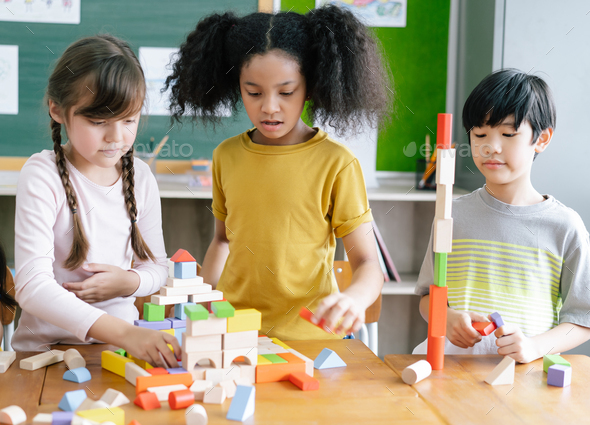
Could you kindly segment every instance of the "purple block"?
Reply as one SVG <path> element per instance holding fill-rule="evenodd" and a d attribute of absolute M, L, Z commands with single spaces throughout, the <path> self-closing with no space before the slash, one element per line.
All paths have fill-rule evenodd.
<path fill-rule="evenodd" d="M 567 366 L 560 365 L 556 365 L 549 366 L 547 374 L 547 384 L 549 385 L 561 387 L 569 386 L 571 384 L 572 372 L 572 368 Z"/>
<path fill-rule="evenodd" d="M 186 372 L 188 371 L 181 367 L 177 368 L 171 368 L 167 369 L 168 373 L 171 374 L 175 374 L 188 373 Z"/>
<path fill-rule="evenodd" d="M 57 411 L 52 413 L 52 425 L 70 425 L 74 415 L 74 412 L 67 412 Z"/>
<path fill-rule="evenodd" d="M 137 326 L 151 329 L 158 330 L 171 329 L 171 322 L 167 320 L 162 321 L 150 322 L 143 320 L 135 320 L 133 325 Z"/>
<path fill-rule="evenodd" d="M 494 322 L 498 328 L 505 325 L 503 324 L 505 324 L 501 316 L 498 312 L 495 312 L 490 315 L 492 322 Z"/>
<path fill-rule="evenodd" d="M 176 318 L 167 318 L 166 320 L 170 321 L 171 323 L 171 328 L 173 329 L 182 328 L 186 328 L 186 320 L 184 320 Z"/>

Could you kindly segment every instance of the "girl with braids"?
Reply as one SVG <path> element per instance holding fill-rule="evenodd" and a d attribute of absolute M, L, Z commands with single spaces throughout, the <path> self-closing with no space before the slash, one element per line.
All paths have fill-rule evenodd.
<path fill-rule="evenodd" d="M 68 47 L 58 62 L 49 80 L 46 94 L 51 122 L 53 149 L 34 154 L 23 167 L 17 187 L 15 232 L 16 298 L 23 312 L 12 342 L 15 350 L 46 350 L 47 344 L 74 344 L 102 341 L 124 348 L 131 354 L 156 366 L 176 366 L 177 362 L 167 345 L 171 343 L 178 357 L 181 350 L 175 337 L 165 333 L 133 326 L 133 320 L 139 318 L 133 297 L 148 295 L 157 291 L 167 277 L 166 257 L 161 224 L 161 209 L 156 180 L 145 163 L 133 159 L 133 148 L 146 88 L 143 72 L 135 55 L 126 43 L 112 36 L 100 35 L 79 40 Z M 62 126 L 68 141 L 62 145 Z M 135 256 L 135 268 L 130 267 Z"/>
<path fill-rule="evenodd" d="M 323 339 L 359 330 L 363 322 L 365 311 L 378 297 L 383 283 L 383 275 L 378 262 L 365 185 L 359 162 L 347 148 L 334 140 L 318 127 L 311 128 L 300 118 L 305 106 L 310 120 L 335 127 L 337 132 L 351 134 L 363 124 L 386 121 L 391 103 L 388 71 L 368 30 L 350 13 L 335 6 L 326 6 L 302 15 L 294 13 L 255 13 L 241 18 L 229 13 L 211 15 L 201 20 L 182 45 L 166 84 L 171 90 L 173 119 L 179 120 L 186 111 L 196 122 L 217 124 L 218 110 L 229 107 L 236 113 L 241 100 L 254 127 L 221 143 L 213 153 L 213 211 L 217 229 L 205 258 L 202 271 L 205 281 L 214 284 L 236 308 L 252 307 L 262 312 L 262 332 L 283 339 Z M 345 292 L 339 294 L 332 270 L 337 237 L 342 238 L 353 271 L 352 284 Z M 303 306 L 313 311 L 316 324 L 323 321 L 334 334 L 330 334 L 303 321 L 297 314 Z"/>

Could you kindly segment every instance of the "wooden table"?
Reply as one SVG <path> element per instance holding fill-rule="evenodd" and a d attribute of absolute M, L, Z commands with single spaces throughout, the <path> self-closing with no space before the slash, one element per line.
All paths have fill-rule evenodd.
<path fill-rule="evenodd" d="M 319 391 L 303 392 L 288 382 L 256 384 L 256 409 L 254 417 L 244 423 L 249 424 L 382 424 L 386 423 L 407 424 L 444 424 L 435 413 L 413 388 L 404 384 L 399 377 L 358 340 L 332 340 L 328 341 L 291 341 L 288 345 L 313 359 L 326 347 L 332 349 L 347 363 L 348 367 L 315 371 L 315 377 L 321 382 Z M 63 362 L 33 372 L 20 370 L 17 362 L 34 353 L 18 353 L 17 360 L 5 374 L 0 374 L 0 408 L 14 404 L 19 405 L 25 409 L 30 424 L 35 413 L 48 413 L 58 410 L 57 406 L 65 392 L 83 388 L 92 399 L 99 399 L 108 387 L 122 391 L 132 402 L 135 397 L 135 388 L 117 375 L 102 369 L 100 365 L 100 352 L 114 347 L 105 345 L 75 346 L 85 358 L 93 379 L 81 385 L 61 379 L 66 369 Z M 125 424 L 136 418 L 142 425 L 155 424 L 184 424 L 184 410 L 172 411 L 164 401 L 161 409 L 146 412 L 131 403 L 122 407 L 126 412 Z M 231 400 L 227 400 L 221 405 L 205 404 L 210 424 L 224 424 L 237 423 L 225 419 Z M 54 348 L 65 350 L 67 346 L 55 346 Z"/>
<path fill-rule="evenodd" d="M 568 355 L 562 356 L 571 363 L 573 369 L 571 386 L 561 388 L 547 385 L 542 359 L 526 364 L 516 364 L 514 385 L 491 386 L 484 382 L 485 378 L 501 360 L 501 356 L 446 355 L 444 371 L 433 371 L 430 377 L 416 384 L 412 387 L 437 413 L 444 422 L 450 424 L 552 424 L 575 424 L 590 423 L 590 402 L 588 398 L 590 383 L 590 357 L 579 355 Z M 387 355 L 384 362 L 400 377 L 404 368 L 427 356 L 407 355 Z"/>

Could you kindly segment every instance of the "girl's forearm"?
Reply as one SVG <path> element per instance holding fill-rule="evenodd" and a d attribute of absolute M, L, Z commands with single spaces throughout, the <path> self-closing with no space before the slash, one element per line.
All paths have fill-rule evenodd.
<path fill-rule="evenodd" d="M 217 240 L 215 237 L 207 250 L 202 267 L 201 272 L 204 282 L 210 284 L 215 288 L 219 280 L 229 254 L 229 244 L 226 242 Z"/>
<path fill-rule="evenodd" d="M 422 297 L 419 304 L 419 310 L 421 315 L 426 322 L 428 322 L 429 316 L 429 294 L 427 294 L 423 296 Z"/>
<path fill-rule="evenodd" d="M 90 337 L 98 340 L 107 343 L 120 347 L 124 347 L 127 333 L 129 332 L 129 328 L 133 328 L 132 325 L 123 320 L 108 314 L 102 314 L 90 328 L 87 335 Z"/>
<path fill-rule="evenodd" d="M 383 273 L 379 264 L 377 261 L 370 260 L 366 260 L 359 265 L 353 273 L 351 281 L 351 285 L 343 292 L 359 302 L 365 309 L 371 306 L 378 297 L 382 289 L 384 280 Z"/>
<path fill-rule="evenodd" d="M 548 354 L 562 353 L 578 346 L 582 344 L 590 339 L 590 328 L 588 328 L 570 323 L 563 323 L 546 332 L 533 337 L 532 337 L 538 349 L 538 358 Z"/>

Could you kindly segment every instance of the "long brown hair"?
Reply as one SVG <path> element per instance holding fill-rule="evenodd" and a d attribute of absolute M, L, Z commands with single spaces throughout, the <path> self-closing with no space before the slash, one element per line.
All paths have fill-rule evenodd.
<path fill-rule="evenodd" d="M 64 117 L 68 117 L 70 109 L 82 99 L 94 95 L 89 104 L 75 111 L 75 114 L 92 118 L 105 119 L 130 116 L 140 111 L 144 101 L 146 90 L 144 74 L 137 58 L 127 43 L 111 35 L 99 35 L 81 39 L 70 45 L 62 55 L 49 79 L 46 96 L 60 107 Z M 66 193 L 68 205 L 73 215 L 73 244 L 69 255 L 64 264 L 66 268 L 72 270 L 81 266 L 87 257 L 89 246 L 78 212 L 77 196 L 70 182 L 65 155 L 61 142 L 61 124 L 51 118 L 52 136 L 57 167 Z M 137 225 L 137 211 L 134 188 L 133 146 L 122 158 L 123 193 L 131 224 L 130 230 L 132 247 L 137 259 L 155 261 L 155 257 L 143 239 Z"/>

